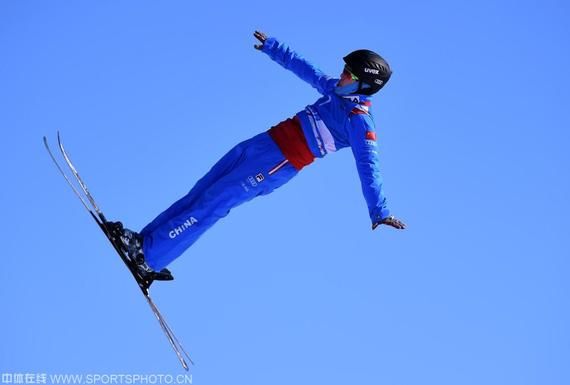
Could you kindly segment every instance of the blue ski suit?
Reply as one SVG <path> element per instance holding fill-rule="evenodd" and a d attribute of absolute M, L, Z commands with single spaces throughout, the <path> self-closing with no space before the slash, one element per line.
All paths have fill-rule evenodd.
<path fill-rule="evenodd" d="M 157 271 L 165 267 L 178 257 L 215 223 L 229 213 L 231 209 L 257 196 L 268 194 L 294 177 L 303 167 L 312 162 L 314 158 L 321 158 L 344 147 L 351 147 L 355 159 L 363 193 L 372 223 L 376 223 L 389 216 L 380 176 L 375 127 L 370 111 L 370 97 L 365 95 L 353 95 L 339 96 L 334 92 L 339 79 L 327 76 L 276 38 L 268 38 L 261 49 L 270 58 L 314 87 L 322 96 L 317 101 L 284 122 L 237 145 L 218 161 L 206 175 L 198 181 L 191 191 L 158 216 L 141 231 L 143 238 L 143 252 L 148 265 Z"/>

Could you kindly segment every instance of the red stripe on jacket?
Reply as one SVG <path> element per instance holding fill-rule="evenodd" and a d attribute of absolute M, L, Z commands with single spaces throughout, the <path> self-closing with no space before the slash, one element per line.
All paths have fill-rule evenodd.
<path fill-rule="evenodd" d="M 314 161 L 314 157 L 308 146 L 299 121 L 296 116 L 279 123 L 268 130 L 268 133 L 280 149 L 286 158 L 295 168 L 298 171 Z"/>

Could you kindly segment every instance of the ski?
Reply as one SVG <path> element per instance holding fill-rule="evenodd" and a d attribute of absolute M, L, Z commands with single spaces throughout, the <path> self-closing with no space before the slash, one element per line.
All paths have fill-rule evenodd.
<path fill-rule="evenodd" d="M 79 174 L 63 144 L 59 130 L 57 136 L 58 145 L 61 155 L 74 178 L 69 177 L 60 164 L 51 149 L 45 136 L 43 138 L 44 145 L 51 159 L 62 176 L 102 231 L 134 278 L 169 342 L 183 368 L 188 372 L 189 368 L 186 358 L 191 364 L 194 364 L 192 360 L 175 335 L 151 297 L 149 289 L 153 281 L 145 278 L 140 275 L 132 262 L 127 255 L 123 252 L 115 235 L 106 225 L 108 221 Z"/>

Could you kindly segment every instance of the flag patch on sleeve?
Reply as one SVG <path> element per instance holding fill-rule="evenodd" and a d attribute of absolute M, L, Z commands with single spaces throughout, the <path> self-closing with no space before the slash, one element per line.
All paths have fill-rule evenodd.
<path fill-rule="evenodd" d="M 376 141 L 376 133 L 373 131 L 367 131 L 366 134 L 366 140 L 369 140 Z"/>

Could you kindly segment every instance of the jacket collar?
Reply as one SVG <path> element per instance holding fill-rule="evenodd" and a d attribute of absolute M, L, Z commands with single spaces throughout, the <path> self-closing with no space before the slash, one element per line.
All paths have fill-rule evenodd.
<path fill-rule="evenodd" d="M 371 97 L 367 95 L 358 94 L 354 94 L 352 95 L 348 95 L 342 96 L 342 98 L 353 104 L 352 108 L 355 108 L 364 112 L 368 113 L 371 106 L 372 105 L 371 101 Z"/>
<path fill-rule="evenodd" d="M 371 104 L 371 96 L 360 94 L 353 94 L 351 95 L 345 95 L 341 96 L 341 97 L 350 101 L 355 104 L 365 105 L 370 106 Z"/>

